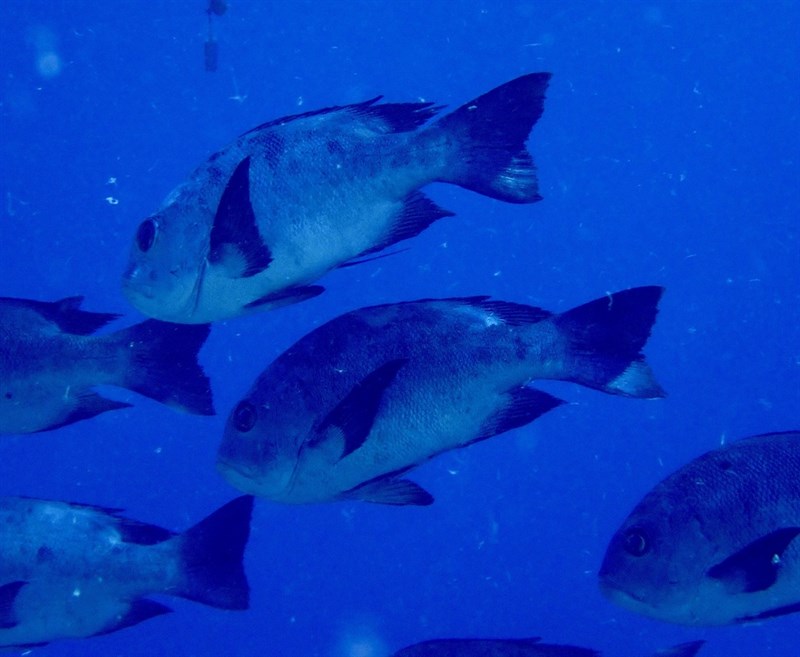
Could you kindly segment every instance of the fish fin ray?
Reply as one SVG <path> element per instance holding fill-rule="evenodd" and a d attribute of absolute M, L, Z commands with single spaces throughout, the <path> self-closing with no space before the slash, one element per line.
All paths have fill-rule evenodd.
<path fill-rule="evenodd" d="M 508 82 L 463 105 L 437 122 L 434 129 L 451 134 L 457 144 L 447 176 L 439 178 L 443 182 L 450 182 L 495 199 L 517 203 L 529 203 L 541 200 L 534 162 L 525 145 L 531 130 L 543 113 L 545 94 L 551 75 L 547 73 L 532 73 Z"/>
<path fill-rule="evenodd" d="M 502 406 L 485 421 L 480 430 L 479 435 L 467 444 L 472 444 L 525 425 L 565 402 L 545 392 L 529 387 L 521 387 L 510 390 L 505 394 L 506 403 Z"/>
<path fill-rule="evenodd" d="M 272 255 L 262 239 L 257 226 L 250 193 L 250 155 L 239 163 L 230 178 L 221 196 L 214 219 L 210 235 L 209 263 L 213 266 L 229 267 L 233 278 L 249 278 L 265 270 L 272 261 Z M 238 256 L 244 259 L 244 267 L 236 263 Z"/>
<path fill-rule="evenodd" d="M 183 325 L 167 323 L 156 320 L 147 320 L 114 334 L 120 344 L 130 351 L 130 360 L 120 385 L 166 405 L 194 414 L 215 415 L 210 381 L 197 360 L 198 353 L 210 332 L 210 324 Z"/>
<path fill-rule="evenodd" d="M 304 301 L 315 297 L 323 293 L 325 290 L 324 286 L 314 285 L 291 287 L 275 292 L 270 293 L 246 304 L 243 308 L 250 309 L 254 309 L 266 305 L 270 305 L 274 308 L 285 306 Z"/>
<path fill-rule="evenodd" d="M 658 398 L 666 395 L 656 380 L 641 351 L 648 339 L 658 311 L 658 304 L 664 289 L 656 286 L 646 286 L 621 291 L 587 303 L 555 316 L 553 321 L 569 343 L 568 350 L 574 364 L 573 369 L 564 379 L 611 394 L 640 398 Z"/>
<path fill-rule="evenodd" d="M 487 299 L 471 304 L 481 308 L 494 315 L 505 323 L 511 326 L 519 326 L 536 323 L 552 317 L 552 312 L 540 308 L 518 303 L 499 300 Z"/>
<path fill-rule="evenodd" d="M 321 115 L 332 114 L 339 112 L 361 112 L 378 102 L 383 98 L 379 95 L 371 99 L 357 103 L 339 106 L 331 106 L 293 115 L 289 115 L 270 120 L 255 127 L 241 134 L 240 138 L 293 122 L 299 120 Z"/>
<path fill-rule="evenodd" d="M 147 599 L 136 599 L 131 602 L 127 611 L 125 614 L 116 618 L 112 622 L 92 636 L 99 636 L 112 633 L 135 625 L 155 617 L 173 612 L 173 610 L 169 607 L 159 602 Z"/>
<path fill-rule="evenodd" d="M 710 577 L 722 581 L 732 593 L 750 593 L 767 590 L 776 582 L 780 566 L 780 558 L 788 546 L 800 533 L 800 527 L 783 527 L 757 539 L 724 560 L 708 569 L 707 573 Z"/>
<path fill-rule="evenodd" d="M 249 587 L 243 566 L 243 555 L 250 533 L 250 521 L 253 505 L 253 496 L 241 496 L 229 502 L 179 536 L 182 568 L 185 582 L 174 593 L 188 599 L 223 609 L 241 610 L 249 608 Z"/>
<path fill-rule="evenodd" d="M 344 446 L 340 461 L 363 445 L 372 427 L 386 389 L 392 384 L 401 368 L 409 361 L 402 358 L 388 361 L 371 372 L 355 385 L 345 397 L 322 421 L 317 432 L 322 440 L 330 427 L 337 427 L 342 433 L 344 440 Z M 309 445 L 314 446 L 313 440 Z"/>
<path fill-rule="evenodd" d="M 415 482 L 405 479 L 397 479 L 392 475 L 386 475 L 368 481 L 345 492 L 340 495 L 340 499 L 353 499 L 380 504 L 400 506 L 410 505 L 419 506 L 428 506 L 434 502 L 433 496 Z"/>
<path fill-rule="evenodd" d="M 14 605 L 20 590 L 29 582 L 25 581 L 14 581 L 0 586 L 0 629 L 10 629 L 18 625 L 19 622 L 14 611 Z"/>

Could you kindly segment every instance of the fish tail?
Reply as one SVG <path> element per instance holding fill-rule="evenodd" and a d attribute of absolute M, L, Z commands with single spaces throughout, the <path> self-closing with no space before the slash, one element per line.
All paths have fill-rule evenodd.
<path fill-rule="evenodd" d="M 445 173 L 438 180 L 455 184 L 495 199 L 516 203 L 529 203 L 541 200 L 534 162 L 525 145 L 531 130 L 543 112 L 545 94 L 551 75 L 547 73 L 533 73 L 512 80 L 467 103 L 437 122 L 432 130 L 445 131 L 447 142 L 455 145 Z"/>
<path fill-rule="evenodd" d="M 152 320 L 148 320 L 117 333 L 114 337 L 131 353 L 121 385 L 162 403 L 193 413 L 203 415 L 214 415 L 214 410 L 210 382 L 197 361 L 197 355 L 211 329 L 208 324 L 190 325 L 181 325 Z"/>
<path fill-rule="evenodd" d="M 566 338 L 570 373 L 568 380 L 612 394 L 641 398 L 658 398 L 666 395 L 656 380 L 641 351 L 648 339 L 655 320 L 663 288 L 655 286 L 634 288 L 611 294 L 568 311 L 553 318 L 556 325 Z"/>
<path fill-rule="evenodd" d="M 181 567 L 182 576 L 180 585 L 170 593 L 208 605 L 224 609 L 243 610 L 249 607 L 249 587 L 243 565 L 244 550 L 249 537 L 253 496 L 241 496 L 228 503 L 179 536 Z"/>

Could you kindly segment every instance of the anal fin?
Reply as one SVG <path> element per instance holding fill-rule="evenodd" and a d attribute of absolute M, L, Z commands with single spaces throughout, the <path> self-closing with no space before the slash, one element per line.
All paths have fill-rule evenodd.
<path fill-rule="evenodd" d="M 316 285 L 310 285 L 308 286 L 301 286 L 291 287 L 268 294 L 246 304 L 244 308 L 251 309 L 260 308 L 263 306 L 269 306 L 273 308 L 281 307 L 304 301 L 317 296 L 323 293 L 326 288 Z"/>
<path fill-rule="evenodd" d="M 518 428 L 533 421 L 545 413 L 565 402 L 545 392 L 530 387 L 521 387 L 510 390 L 506 394 L 507 402 L 485 421 L 478 434 L 469 444 L 481 441 L 510 430 Z"/>
<path fill-rule="evenodd" d="M 147 599 L 137 599 L 132 602 L 124 615 L 119 616 L 112 622 L 100 631 L 95 634 L 98 635 L 108 634 L 140 623 L 154 617 L 172 612 L 172 609 L 158 602 Z"/>
<path fill-rule="evenodd" d="M 402 208 L 395 218 L 389 231 L 381 241 L 371 248 L 359 254 L 357 258 L 377 252 L 400 241 L 414 237 L 440 218 L 454 216 L 454 213 L 440 207 L 421 192 L 415 190 L 405 197 Z"/>
<path fill-rule="evenodd" d="M 390 474 L 369 481 L 341 494 L 340 499 L 355 499 L 373 503 L 400 506 L 410 505 L 425 506 L 432 504 L 434 500 L 433 496 L 420 486 L 412 481 L 404 479 L 395 479 Z"/>
<path fill-rule="evenodd" d="M 81 393 L 78 399 L 78 405 L 62 419 L 52 424 L 37 431 L 48 431 L 57 429 L 82 420 L 91 418 L 108 411 L 131 407 L 131 404 L 105 398 L 98 394 L 90 391 L 90 392 Z"/>

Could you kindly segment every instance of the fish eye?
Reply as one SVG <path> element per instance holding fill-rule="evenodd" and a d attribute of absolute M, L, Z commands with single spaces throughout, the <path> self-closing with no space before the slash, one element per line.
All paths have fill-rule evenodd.
<path fill-rule="evenodd" d="M 233 414 L 233 425 L 239 432 L 246 433 L 252 429 L 256 423 L 257 419 L 257 412 L 255 407 L 248 401 L 242 401 L 236 407 Z"/>
<path fill-rule="evenodd" d="M 640 528 L 635 527 L 628 530 L 623 537 L 623 545 L 625 550 L 630 554 L 637 557 L 642 556 L 650 550 L 650 542 L 646 533 Z"/>
<path fill-rule="evenodd" d="M 137 231 L 136 238 L 138 248 L 143 252 L 149 251 L 155 240 L 157 232 L 157 224 L 151 217 L 141 223 Z"/>

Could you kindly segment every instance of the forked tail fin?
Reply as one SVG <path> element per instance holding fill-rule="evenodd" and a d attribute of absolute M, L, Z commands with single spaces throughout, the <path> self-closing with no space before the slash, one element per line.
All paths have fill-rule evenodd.
<path fill-rule="evenodd" d="M 450 165 L 440 181 L 455 184 L 495 199 L 516 203 L 528 203 L 540 200 L 536 170 L 532 157 L 525 147 L 529 134 L 543 112 L 545 94 L 551 75 L 547 73 L 532 73 L 512 80 L 463 105 L 434 124 L 430 129 L 443 132 L 454 151 L 449 159 Z"/>
<path fill-rule="evenodd" d="M 641 398 L 659 398 L 665 395 L 641 352 L 649 337 L 656 315 L 663 288 L 655 286 L 646 286 L 618 292 L 585 304 L 554 317 L 553 320 L 568 342 L 569 366 L 570 376 L 565 379 L 612 394 Z"/>
<path fill-rule="evenodd" d="M 243 567 L 243 554 L 249 537 L 253 496 L 241 496 L 228 503 L 173 540 L 180 541 L 180 554 L 183 577 L 181 585 L 173 593 L 204 604 L 220 608 L 238 610 L 247 609 L 249 605 L 249 587 Z"/>

